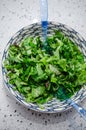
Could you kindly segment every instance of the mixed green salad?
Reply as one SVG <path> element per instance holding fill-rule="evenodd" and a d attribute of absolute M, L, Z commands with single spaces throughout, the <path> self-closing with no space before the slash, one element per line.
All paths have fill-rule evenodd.
<path fill-rule="evenodd" d="M 47 43 L 52 52 L 51 53 L 47 53 L 46 49 L 43 49 L 44 44 L 41 40 L 40 37 L 28 37 L 24 39 L 18 44 L 17 43 L 11 44 L 8 50 L 8 55 L 4 63 L 4 66 L 7 72 L 7 76 L 9 80 L 9 83 L 14 86 L 14 90 L 16 91 L 16 90 L 24 96 L 26 102 L 30 102 L 40 104 L 48 102 L 50 100 L 55 97 L 56 98 L 60 100 L 65 100 L 65 97 L 61 95 L 63 88 L 65 91 L 68 99 L 69 98 L 76 92 L 80 90 L 82 86 L 86 83 L 86 63 L 84 57 L 84 56 L 76 44 L 72 41 L 59 30 L 57 30 L 53 36 L 47 37 Z"/>

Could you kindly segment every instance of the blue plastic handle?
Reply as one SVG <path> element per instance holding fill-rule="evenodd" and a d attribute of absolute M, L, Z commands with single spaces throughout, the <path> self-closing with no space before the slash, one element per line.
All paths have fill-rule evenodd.
<path fill-rule="evenodd" d="M 46 37 L 47 37 L 47 33 L 48 21 L 48 4 L 47 0 L 40 0 L 41 13 L 41 17 L 42 29 L 43 34 L 44 48 L 48 47 L 47 46 Z"/>
<path fill-rule="evenodd" d="M 40 0 L 41 4 L 40 2 L 41 6 L 41 21 L 48 21 L 48 4 L 47 0 Z"/>
<path fill-rule="evenodd" d="M 67 102 L 76 109 L 77 112 L 82 116 L 85 121 L 86 121 L 86 110 L 80 106 L 70 99 L 68 99 Z"/>

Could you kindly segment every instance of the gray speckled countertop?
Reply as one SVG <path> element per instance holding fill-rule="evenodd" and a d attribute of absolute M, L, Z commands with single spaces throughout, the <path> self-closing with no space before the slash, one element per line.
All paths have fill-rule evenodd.
<path fill-rule="evenodd" d="M 21 105 L 12 98 L 9 93 L 5 88 L 3 84 L 2 79 L 1 70 L 0 72 L 0 130 L 86 130 L 86 122 L 76 113 L 74 109 L 69 110 L 63 113 L 51 114 L 45 114 L 37 113 L 31 110 L 29 110 Z M 40 15 L 39 0 L 0 0 L 0 59 L 1 59 L 4 48 L 9 40 L 13 34 L 23 27 L 32 23 L 40 20 Z M 86 39 L 86 0 L 48 0 L 49 6 L 49 20 L 51 20 L 63 23 L 68 25 L 73 28 L 77 31 Z M 86 98 L 81 104 L 85 109 L 86 107 Z"/>

